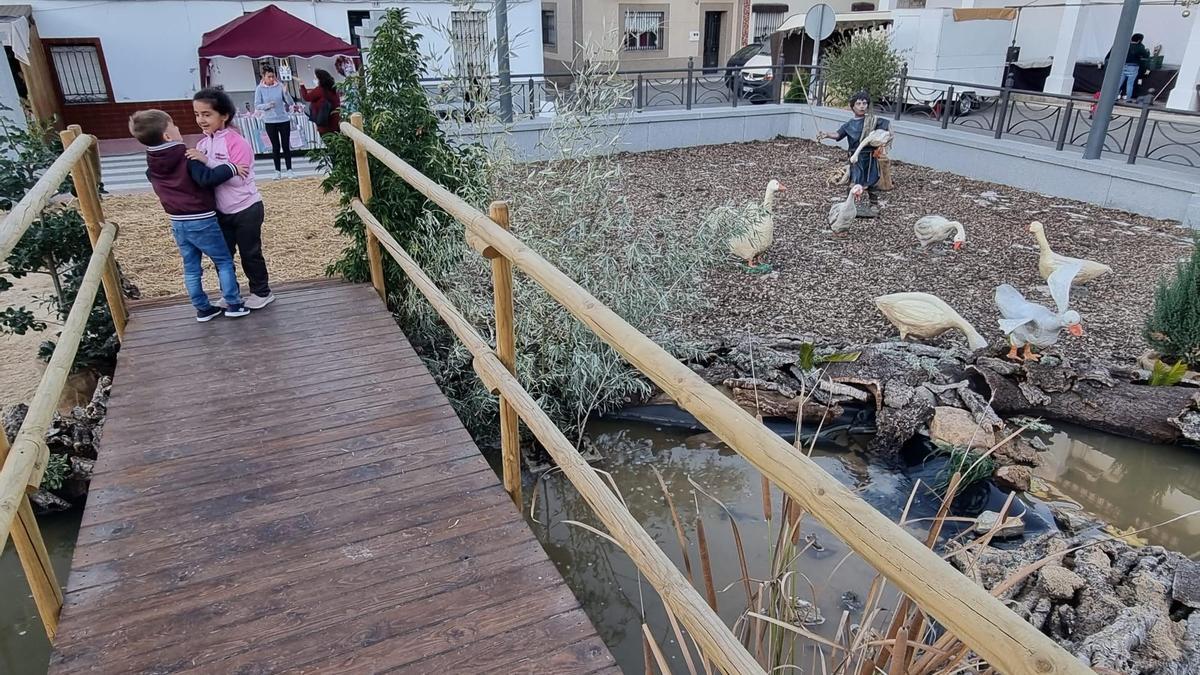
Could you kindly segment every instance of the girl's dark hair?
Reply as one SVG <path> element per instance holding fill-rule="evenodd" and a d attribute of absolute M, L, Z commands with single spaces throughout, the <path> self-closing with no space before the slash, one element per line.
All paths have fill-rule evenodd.
<path fill-rule="evenodd" d="M 235 115 L 236 110 L 233 102 L 229 95 L 222 89 L 215 87 L 210 87 L 198 91 L 193 97 L 193 101 L 202 101 L 207 103 L 219 114 L 224 115 L 231 121 Z"/>
<path fill-rule="evenodd" d="M 276 74 L 276 70 L 274 66 L 265 64 L 260 67 L 260 71 L 263 76 L 267 73 Z"/>
<path fill-rule="evenodd" d="M 330 73 L 322 69 L 315 69 L 315 75 L 320 86 L 331 92 L 335 92 L 336 84 L 334 78 Z"/>

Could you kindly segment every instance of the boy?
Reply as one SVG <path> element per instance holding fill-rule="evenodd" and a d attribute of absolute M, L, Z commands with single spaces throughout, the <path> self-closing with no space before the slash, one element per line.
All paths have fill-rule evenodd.
<path fill-rule="evenodd" d="M 151 109 L 136 112 L 129 118 L 129 128 L 132 135 L 147 148 L 147 176 L 171 222 L 173 235 L 183 260 L 185 286 L 196 312 L 196 321 L 206 322 L 221 314 L 222 310 L 212 305 L 202 286 L 202 255 L 207 255 L 215 265 L 223 297 L 227 305 L 224 314 L 228 317 L 241 317 L 249 313 L 242 303 L 232 258 L 217 220 L 213 187 L 237 175 L 244 175 L 247 168 L 226 164 L 211 168 L 199 161 L 187 159 L 181 133 L 165 111 Z"/>
<path fill-rule="evenodd" d="M 852 157 L 863 137 L 877 129 L 889 130 L 888 120 L 867 114 L 870 108 L 870 95 L 862 90 L 851 98 L 850 105 L 854 117 L 843 124 L 836 133 L 818 132 L 817 140 L 830 139 L 837 141 L 848 139 L 848 155 Z M 869 206 L 860 203 L 858 207 L 858 217 L 876 217 L 878 213 L 878 183 L 880 179 L 880 162 L 867 147 L 860 155 L 857 163 L 851 166 L 849 180 L 851 185 L 858 184 L 866 187 L 869 199 Z"/>

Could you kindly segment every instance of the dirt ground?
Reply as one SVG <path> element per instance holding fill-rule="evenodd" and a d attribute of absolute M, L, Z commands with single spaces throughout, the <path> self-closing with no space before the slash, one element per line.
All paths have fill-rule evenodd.
<path fill-rule="evenodd" d="M 1065 334 L 1059 346 L 1068 355 L 1091 355 L 1126 360 L 1135 358 L 1146 348 L 1140 332 L 1159 277 L 1173 273 L 1175 263 L 1191 254 L 1191 235 L 1172 221 L 1162 221 L 893 162 L 896 191 L 884 194 L 881 218 L 857 220 L 845 238 L 835 238 L 826 226 L 829 205 L 846 197 L 843 187 L 827 187 L 824 177 L 845 156 L 844 151 L 797 138 L 767 142 L 692 148 L 623 156 L 623 190 L 640 211 L 677 216 L 680 228 L 692 226 L 709 209 L 728 200 L 760 200 L 767 181 L 777 179 L 788 189 L 776 201 L 774 243 L 766 256 L 774 271 L 764 275 L 750 275 L 731 257 L 707 276 L 706 288 L 715 305 L 691 322 L 707 335 L 795 332 L 844 341 L 865 341 L 897 337 L 897 332 L 872 305 L 874 297 L 900 291 L 931 292 L 955 307 L 995 346 L 1003 343 L 993 299 L 995 286 L 1010 282 L 1032 301 L 1054 306 L 1038 273 L 1036 241 L 1026 228 L 1030 220 L 1041 220 L 1055 252 L 1108 263 L 1115 271 L 1072 294 L 1071 306 L 1082 314 L 1086 334 L 1078 339 Z M 963 222 L 969 241 L 959 254 L 944 247 L 927 255 L 918 250 L 912 227 L 918 218 L 934 213 Z M 959 333 L 943 336 L 965 344 Z"/>
<path fill-rule="evenodd" d="M 338 209 L 336 196 L 321 192 L 319 177 L 259 183 L 265 205 L 263 247 L 272 283 L 323 277 L 326 266 L 338 257 L 346 242 L 332 225 Z M 152 193 L 109 195 L 103 200 L 106 216 L 121 227 L 116 246 L 116 257 L 123 271 L 139 288 L 144 298 L 184 293 L 180 255 L 171 236 L 169 223 L 158 201 Z M 216 293 L 218 285 L 210 263 L 205 260 L 205 288 Z M 239 279 L 245 284 L 239 263 Z"/>
<path fill-rule="evenodd" d="M 8 405 L 29 401 L 32 397 L 46 365 L 36 357 L 40 343 L 56 334 L 56 325 L 49 324 L 46 331 L 38 332 L 31 331 L 23 335 L 0 334 L 0 411 Z M 20 279 L 10 279 L 14 286 L 0 297 L 3 307 L 25 307 L 35 312 L 38 318 L 50 322 L 49 312 L 37 301 L 38 297 L 47 296 L 53 294 L 53 285 L 50 277 L 43 275 L 30 275 Z"/>

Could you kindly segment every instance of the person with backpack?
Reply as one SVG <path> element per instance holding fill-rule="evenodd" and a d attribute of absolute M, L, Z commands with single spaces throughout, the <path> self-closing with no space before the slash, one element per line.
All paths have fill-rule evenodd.
<path fill-rule="evenodd" d="M 315 73 L 316 77 L 314 89 L 310 90 L 300 84 L 300 96 L 309 103 L 308 117 L 317 127 L 321 135 L 339 132 L 340 118 L 339 109 L 341 105 L 340 97 L 336 90 L 335 82 L 331 74 L 322 69 L 317 69 Z"/>

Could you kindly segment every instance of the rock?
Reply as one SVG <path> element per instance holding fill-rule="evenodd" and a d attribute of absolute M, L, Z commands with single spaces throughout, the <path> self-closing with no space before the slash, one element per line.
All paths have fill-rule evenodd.
<path fill-rule="evenodd" d="M 1032 477 L 1032 470 L 1026 466 L 1016 465 L 1000 466 L 993 474 L 993 478 L 997 486 L 1002 489 L 1023 492 L 1029 491 Z"/>
<path fill-rule="evenodd" d="M 1011 464 L 1018 464 L 1028 466 L 1037 466 L 1040 462 L 1038 452 L 1030 442 L 1021 436 L 1018 436 L 1001 445 L 992 456 L 998 463 L 1006 465 Z"/>
<path fill-rule="evenodd" d="M 1171 594 L 1172 599 L 1194 609 L 1200 609 L 1200 561 L 1188 560 L 1177 565 L 1174 575 Z"/>
<path fill-rule="evenodd" d="M 1038 589 L 1051 599 L 1057 601 L 1067 601 L 1073 599 L 1075 593 L 1085 585 L 1086 581 L 1080 576 L 1072 571 L 1060 566 L 1050 565 L 1039 570 Z"/>
<path fill-rule="evenodd" d="M 35 512 L 42 514 L 54 513 L 68 510 L 72 508 L 72 504 L 48 491 L 40 489 L 29 496 L 30 501 L 35 508 Z"/>
<path fill-rule="evenodd" d="M 1024 522 L 1018 517 L 1009 517 L 997 528 L 993 539 L 1004 539 L 1023 536 L 1025 528 Z M 976 518 L 974 532 L 979 536 L 985 535 L 995 527 L 1001 514 L 994 511 L 985 511 Z"/>
<path fill-rule="evenodd" d="M 1096 528 L 1102 524 L 1098 519 L 1086 514 L 1074 507 L 1059 505 L 1051 505 L 1050 507 L 1057 525 L 1070 534 L 1077 535 L 1091 529 Z"/>
<path fill-rule="evenodd" d="M 996 439 L 993 431 L 979 426 L 969 411 L 947 406 L 937 406 L 934 410 L 933 418 L 930 424 L 930 436 L 933 440 L 959 447 L 986 449 L 995 445 Z"/>

